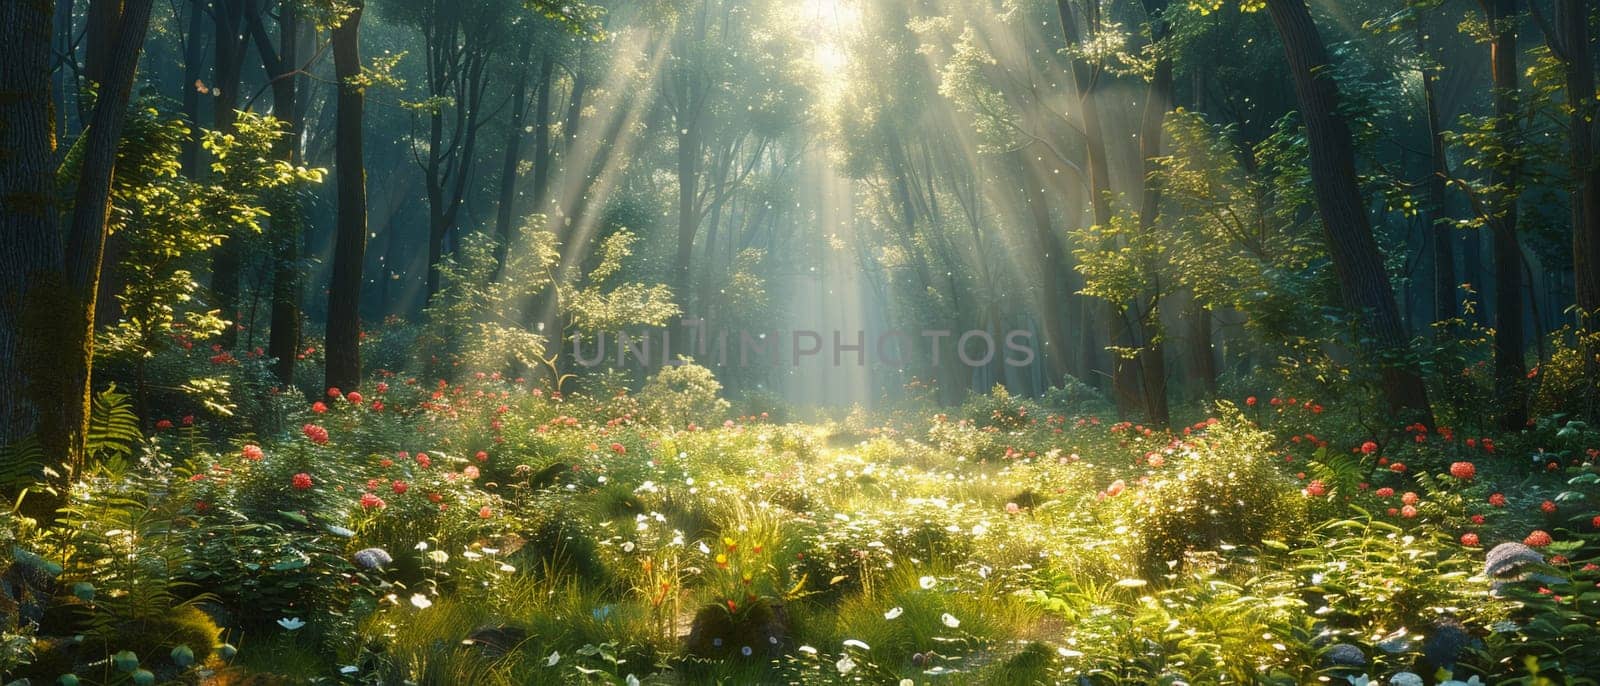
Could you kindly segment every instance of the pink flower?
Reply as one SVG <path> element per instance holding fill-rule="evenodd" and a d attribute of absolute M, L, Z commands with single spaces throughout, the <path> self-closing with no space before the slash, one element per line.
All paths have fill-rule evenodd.
<path fill-rule="evenodd" d="M 1381 487 L 1375 491 L 1375 495 L 1381 498 L 1386 498 L 1394 496 L 1394 489 L 1390 487 Z"/>
<path fill-rule="evenodd" d="M 492 517 L 493 515 L 492 509 L 487 505 L 480 508 L 478 514 L 480 518 L 487 519 Z"/>
<path fill-rule="evenodd" d="M 1123 492 L 1126 486 L 1125 482 L 1121 479 L 1117 479 L 1106 489 L 1106 494 L 1113 497 L 1118 495 Z"/>
<path fill-rule="evenodd" d="M 1450 474 L 1456 478 L 1462 480 L 1470 480 L 1474 478 L 1476 472 L 1474 463 L 1462 461 L 1452 463 L 1449 470 Z"/>
<path fill-rule="evenodd" d="M 469 480 L 475 480 L 479 478 L 480 474 L 479 468 L 473 465 L 469 465 L 464 468 L 463 473 Z"/>
<path fill-rule="evenodd" d="M 1005 511 L 1009 514 L 1014 515 L 1020 513 L 1020 507 L 1017 503 L 1013 502 L 1008 502 L 1005 506 Z"/>
<path fill-rule="evenodd" d="M 363 397 L 358 391 L 351 391 L 345 396 L 348 401 L 353 404 L 359 404 L 363 401 Z"/>
<path fill-rule="evenodd" d="M 404 494 L 409 489 L 409 485 L 404 480 L 394 480 L 391 486 L 392 489 L 395 494 Z"/>
<path fill-rule="evenodd" d="M 1377 451 L 1378 447 L 1376 443 L 1372 441 L 1367 441 L 1361 444 L 1360 449 L 1363 454 L 1371 454 Z"/>
<path fill-rule="evenodd" d="M 313 481 L 311 476 L 307 473 L 302 472 L 293 475 L 291 479 L 291 486 L 297 490 L 307 490 L 313 487 Z"/>
<path fill-rule="evenodd" d="M 386 507 L 385 501 L 373 493 L 368 492 L 361 495 L 359 502 L 364 509 L 382 509 Z"/>
<path fill-rule="evenodd" d="M 311 411 L 318 414 L 322 414 L 328 411 L 327 405 L 321 401 L 312 402 Z"/>
<path fill-rule="evenodd" d="M 1403 494 L 1401 499 L 1403 504 L 1408 505 L 1414 505 L 1418 503 L 1420 498 L 1416 492 L 1407 492 Z"/>
<path fill-rule="evenodd" d="M 1496 507 L 1503 507 L 1507 504 L 1507 500 L 1503 493 L 1493 493 L 1488 500 L 1489 504 Z"/>
<path fill-rule="evenodd" d="M 482 463 L 487 461 L 489 456 L 486 451 L 479 450 L 475 454 L 475 458 L 478 462 Z"/>
<path fill-rule="evenodd" d="M 1464 534 L 1460 537 L 1460 541 L 1463 546 L 1472 547 L 1478 547 L 1480 542 L 1479 537 L 1476 533 L 1469 532 Z"/>
<path fill-rule="evenodd" d="M 376 385 L 376 389 L 379 394 L 388 392 L 389 387 L 386 382 L 380 382 Z"/>
<path fill-rule="evenodd" d="M 1401 508 L 1401 515 L 1406 518 L 1415 518 L 1419 511 L 1413 506 L 1407 505 Z"/>
<path fill-rule="evenodd" d="M 244 459 L 254 461 L 258 461 L 264 458 L 264 452 L 261 447 L 252 443 L 246 444 L 241 448 L 241 453 Z"/>
<path fill-rule="evenodd" d="M 624 454 L 626 451 L 626 447 L 619 442 L 615 442 L 610 445 L 611 451 L 617 454 Z"/>
<path fill-rule="evenodd" d="M 1305 490 L 1306 494 L 1312 497 L 1322 497 L 1326 492 L 1324 483 L 1320 480 L 1312 480 L 1307 486 Z"/>
<path fill-rule="evenodd" d="M 329 387 L 326 391 L 327 397 L 332 398 L 339 398 L 342 394 L 339 388 L 335 387 Z"/>
<path fill-rule="evenodd" d="M 1552 543 L 1552 538 L 1550 534 L 1542 530 L 1533 530 L 1524 540 L 1524 544 L 1534 548 L 1547 546 Z"/>

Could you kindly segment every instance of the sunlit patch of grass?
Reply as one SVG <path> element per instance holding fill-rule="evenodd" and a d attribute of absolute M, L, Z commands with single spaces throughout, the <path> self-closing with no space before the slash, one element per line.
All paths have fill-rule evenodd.
<path fill-rule="evenodd" d="M 321 656 L 315 646 L 307 645 L 295 633 L 282 632 L 256 638 L 244 637 L 238 643 L 240 651 L 233 661 L 234 665 L 251 673 L 270 674 L 282 677 L 296 683 L 306 683 L 313 679 L 329 677 L 337 668 Z"/>

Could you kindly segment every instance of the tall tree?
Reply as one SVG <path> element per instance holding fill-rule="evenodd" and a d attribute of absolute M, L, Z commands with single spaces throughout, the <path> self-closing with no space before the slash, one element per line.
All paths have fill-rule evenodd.
<path fill-rule="evenodd" d="M 1384 264 L 1376 243 L 1356 175 L 1352 134 L 1340 111 L 1339 88 L 1331 73 L 1325 44 L 1303 0 L 1266 0 L 1265 4 L 1283 44 L 1309 146 L 1309 163 L 1316 201 L 1338 284 L 1346 305 L 1361 320 L 1363 333 L 1372 340 L 1370 350 L 1383 375 L 1382 390 L 1392 411 L 1424 415 L 1428 422 L 1433 421 L 1426 388 L 1415 366 L 1407 360 L 1409 343 Z"/>
<path fill-rule="evenodd" d="M 1594 385 L 1600 377 L 1600 354 L 1594 337 L 1600 336 L 1600 172 L 1596 169 L 1594 133 L 1594 118 L 1597 112 L 1595 68 L 1591 46 L 1590 24 L 1592 4 L 1589 0 L 1557 0 L 1557 22 L 1569 113 L 1569 158 L 1574 177 L 1573 197 L 1571 203 L 1573 273 L 1577 308 L 1581 324 L 1580 330 L 1585 334 L 1583 346 L 1586 376 L 1590 381 L 1587 411 L 1592 415 L 1600 411 L 1600 398 L 1596 398 Z"/>
<path fill-rule="evenodd" d="M 225 135 L 233 131 L 241 102 L 242 73 L 248 37 L 245 33 L 247 14 L 259 11 L 253 0 L 214 0 L 212 7 L 215 37 L 214 81 L 209 87 L 215 102 L 213 129 Z M 244 257 L 243 237 L 229 235 L 213 253 L 211 287 L 214 303 L 222 312 L 223 317 L 236 322 L 222 332 L 221 343 L 226 349 L 234 346 L 242 320 L 239 303 L 240 271 Z"/>
<path fill-rule="evenodd" d="M 1171 32 L 1167 17 L 1168 0 L 1142 0 L 1147 15 L 1151 42 L 1155 57 L 1148 83 L 1139 137 L 1143 162 L 1143 191 L 1139 220 L 1140 232 L 1145 233 L 1154 231 L 1161 212 L 1162 191 L 1156 177 L 1160 167 L 1164 121 L 1174 102 L 1173 63 L 1167 47 L 1161 43 Z M 1139 363 L 1145 413 L 1148 421 L 1159 426 L 1170 424 L 1164 347 L 1161 342 L 1159 301 L 1162 291 L 1157 283 L 1150 285 L 1147 294 L 1132 310 L 1138 325 L 1140 341 Z M 1154 275 L 1157 271 L 1152 267 L 1148 270 Z"/>
<path fill-rule="evenodd" d="M 8 239 L 14 238 L 3 269 L 11 287 L 0 305 L 0 371 L 6 383 L 0 406 L 7 424 L 0 437 L 8 441 L 35 433 L 51 458 L 66 462 L 70 473 L 81 464 L 88 427 L 96 304 L 111 207 L 111 185 L 137 67 L 150 21 L 153 0 L 98 0 L 89 6 L 106 43 L 95 48 L 96 97 L 93 112 L 79 144 L 77 175 L 65 226 L 59 226 L 55 200 L 54 138 L 48 73 L 51 3 L 7 3 L 0 15 L 19 34 L 0 48 L 0 92 L 23 94 L 0 99 L 5 156 L 0 154 L 0 197 L 5 202 L 3 225 Z"/>
<path fill-rule="evenodd" d="M 1490 183 L 1496 192 L 1488 222 L 1491 232 L 1495 294 L 1494 337 L 1494 390 L 1500 426 L 1509 429 L 1521 429 L 1527 418 L 1525 384 L 1526 380 L 1523 259 L 1517 232 L 1520 165 L 1517 140 L 1519 135 L 1519 95 L 1517 57 L 1517 0 L 1480 0 L 1491 34 L 1491 66 L 1495 121 L 1494 126 L 1497 142 L 1506 152 L 1490 168 Z"/>
<path fill-rule="evenodd" d="M 328 299 L 328 319 L 325 338 L 325 386 L 351 390 L 359 383 L 361 374 L 359 306 L 367 228 L 367 204 L 363 150 L 364 87 L 359 47 L 359 30 L 364 0 L 353 0 L 347 13 L 333 29 L 330 36 L 337 82 L 335 171 L 337 204 L 335 248 Z"/>
<path fill-rule="evenodd" d="M 302 235 L 303 218 L 297 189 L 292 188 L 275 193 L 269 239 L 272 255 L 272 287 L 270 328 L 267 352 L 275 360 L 274 373 L 284 385 L 293 384 L 300 339 L 301 270 L 299 263 L 299 251 Z M 278 18 L 279 35 L 276 50 L 268 37 L 261 12 L 249 11 L 247 18 L 251 34 L 271 83 L 274 116 L 281 122 L 282 130 L 273 147 L 274 157 L 293 166 L 299 164 L 300 138 L 304 123 L 299 100 L 300 81 L 298 61 L 302 27 L 299 14 L 298 0 L 282 0 L 279 5 Z"/>

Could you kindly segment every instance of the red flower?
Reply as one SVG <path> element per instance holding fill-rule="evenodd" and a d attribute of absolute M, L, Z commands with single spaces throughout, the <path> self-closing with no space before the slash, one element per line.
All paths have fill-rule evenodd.
<path fill-rule="evenodd" d="M 312 442 L 319 445 L 326 444 L 329 439 L 329 434 L 326 429 L 318 425 L 309 423 L 302 426 L 302 433 Z"/>
<path fill-rule="evenodd" d="M 1475 467 L 1474 463 L 1462 461 L 1463 462 L 1455 462 L 1451 464 L 1449 470 L 1451 475 L 1456 478 L 1462 480 L 1472 480 L 1475 476 Z"/>
<path fill-rule="evenodd" d="M 173 428 L 174 425 L 172 421 L 168 419 L 163 419 L 156 422 L 155 427 L 159 430 L 165 430 Z"/>
<path fill-rule="evenodd" d="M 1413 518 L 1417 516 L 1418 510 L 1413 506 L 1407 505 L 1401 508 L 1401 515 L 1406 518 Z"/>
<path fill-rule="evenodd" d="M 1381 487 L 1375 491 L 1375 495 L 1381 498 L 1386 498 L 1394 496 L 1394 489 L 1390 487 Z"/>
<path fill-rule="evenodd" d="M 1474 524 L 1480 525 L 1484 523 L 1485 519 L 1484 515 L 1480 514 L 1475 514 L 1470 517 L 1470 521 Z"/>
<path fill-rule="evenodd" d="M 1419 495 L 1414 492 L 1406 492 L 1401 496 L 1402 503 L 1406 505 L 1414 505 L 1418 503 L 1420 499 Z"/>
<path fill-rule="evenodd" d="M 481 463 L 487 461 L 489 456 L 486 451 L 480 450 L 476 452 L 475 457 L 476 460 Z"/>
<path fill-rule="evenodd" d="M 372 410 L 377 411 L 382 411 L 384 408 L 384 403 L 380 400 L 375 400 L 370 406 Z"/>
<path fill-rule="evenodd" d="M 1475 448 L 1477 445 L 1477 440 L 1474 438 L 1467 438 L 1464 443 L 1469 447 Z"/>
<path fill-rule="evenodd" d="M 372 493 L 368 492 L 361 495 L 359 502 L 364 509 L 382 509 L 386 507 L 386 503 L 379 497 Z"/>
<path fill-rule="evenodd" d="M 1460 541 L 1463 546 L 1472 547 L 1478 547 L 1480 542 L 1477 533 L 1468 532 L 1461 536 Z"/>
<path fill-rule="evenodd" d="M 1378 447 L 1376 443 L 1370 440 L 1361 444 L 1360 449 L 1363 454 L 1371 454 L 1377 451 Z"/>
<path fill-rule="evenodd" d="M 307 490 L 313 487 L 313 481 L 311 476 L 307 473 L 301 472 L 292 476 L 291 481 L 291 486 L 297 490 Z"/>
<path fill-rule="evenodd" d="M 241 453 L 244 458 L 253 461 L 258 461 L 264 458 L 264 451 L 257 444 L 245 444 L 241 449 Z"/>
<path fill-rule="evenodd" d="M 1551 514 L 1555 513 L 1557 510 L 1557 506 L 1553 501 L 1545 500 L 1540 504 L 1540 508 L 1544 513 Z"/>
<path fill-rule="evenodd" d="M 1245 400 L 1247 406 L 1253 407 L 1257 405 L 1258 401 L 1257 396 L 1248 396 Z"/>
<path fill-rule="evenodd" d="M 1528 535 L 1524 540 L 1524 544 L 1534 548 L 1547 546 L 1553 542 L 1550 534 L 1542 530 L 1535 530 Z"/>
<path fill-rule="evenodd" d="M 443 498 L 441 494 L 436 492 L 432 493 L 429 493 L 427 497 L 431 502 L 436 503 L 440 503 Z"/>
<path fill-rule="evenodd" d="M 1322 497 L 1326 492 L 1325 486 L 1321 480 L 1312 480 L 1307 486 L 1305 490 L 1306 494 L 1312 497 Z"/>
<path fill-rule="evenodd" d="M 318 414 L 322 414 L 328 411 L 327 405 L 321 401 L 312 402 L 311 411 Z"/>
<path fill-rule="evenodd" d="M 619 442 L 615 442 L 610 445 L 611 451 L 617 454 L 624 454 L 626 451 L 626 447 Z"/>
<path fill-rule="evenodd" d="M 1106 495 L 1111 496 L 1118 496 L 1125 488 L 1125 482 L 1119 478 L 1113 482 L 1106 490 Z"/>
<path fill-rule="evenodd" d="M 388 391 L 389 385 L 385 382 L 380 382 L 376 385 L 376 389 L 380 394 Z"/>
<path fill-rule="evenodd" d="M 426 468 L 431 466 L 431 458 L 426 453 L 418 452 L 415 458 L 418 464 L 422 467 Z"/>
<path fill-rule="evenodd" d="M 479 517 L 486 519 L 491 518 L 493 515 L 492 509 L 487 505 L 480 508 L 478 512 Z"/>
<path fill-rule="evenodd" d="M 363 401 L 363 397 L 358 391 L 352 391 L 345 396 L 347 400 L 353 404 L 359 404 Z"/>
<path fill-rule="evenodd" d="M 195 422 L 195 417 L 192 415 L 185 415 L 181 421 L 184 426 L 193 426 Z"/>
<path fill-rule="evenodd" d="M 339 398 L 342 394 L 339 388 L 335 387 L 329 387 L 326 392 L 328 398 Z"/>
<path fill-rule="evenodd" d="M 1495 493 L 1488 497 L 1489 504 L 1496 507 L 1503 507 L 1507 504 L 1507 500 L 1503 493 Z"/>
<path fill-rule="evenodd" d="M 470 480 L 476 480 L 480 475 L 479 469 L 474 465 L 467 465 L 463 470 L 463 475 Z"/>
<path fill-rule="evenodd" d="M 1407 469 L 1405 464 L 1400 462 L 1396 462 L 1389 465 L 1389 469 L 1394 472 L 1399 473 L 1404 473 Z"/>

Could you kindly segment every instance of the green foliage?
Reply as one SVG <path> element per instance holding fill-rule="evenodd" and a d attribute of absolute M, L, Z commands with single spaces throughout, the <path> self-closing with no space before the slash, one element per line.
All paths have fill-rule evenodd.
<path fill-rule="evenodd" d="M 683 428 L 696 421 L 715 422 L 729 410 L 731 404 L 719 397 L 721 385 L 711 371 L 687 358 L 680 358 L 679 364 L 665 366 L 645 384 L 638 395 L 642 418 L 666 427 Z"/>

